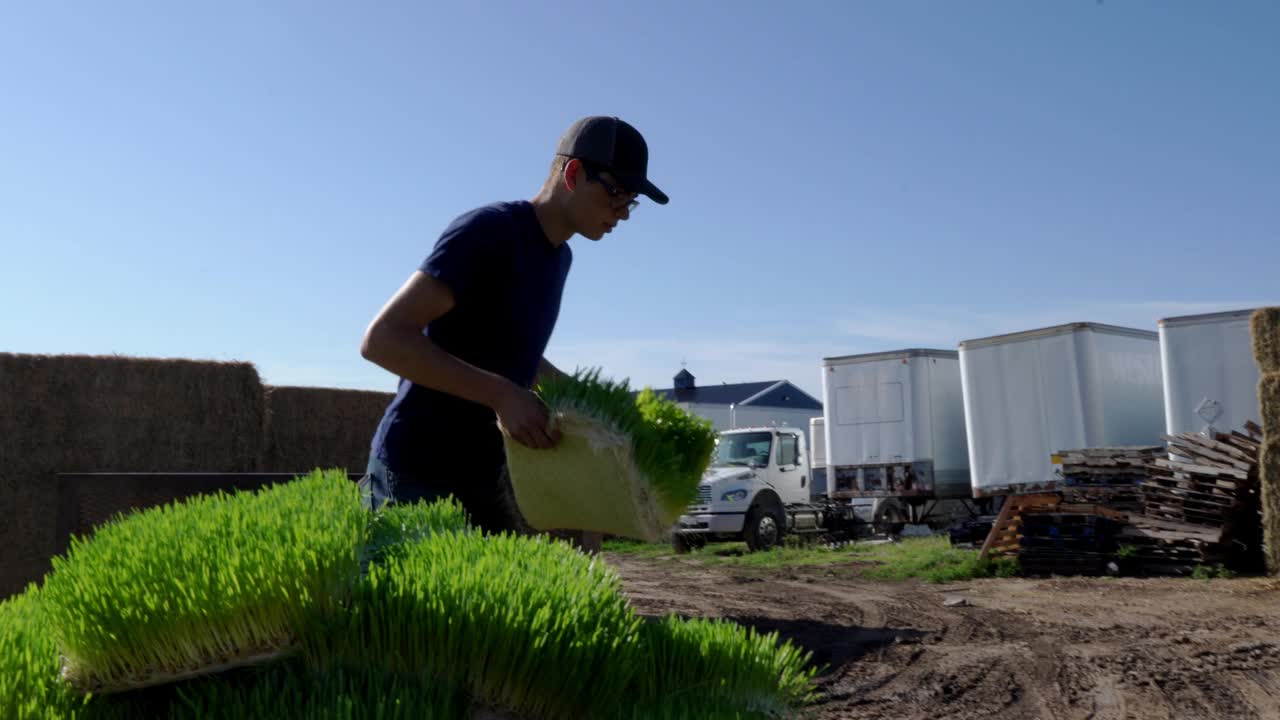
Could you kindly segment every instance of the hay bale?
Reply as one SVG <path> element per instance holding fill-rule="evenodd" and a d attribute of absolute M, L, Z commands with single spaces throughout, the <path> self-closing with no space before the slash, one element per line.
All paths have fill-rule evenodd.
<path fill-rule="evenodd" d="M 1265 441 L 1260 451 L 1261 495 L 1264 547 L 1268 570 L 1273 574 L 1280 574 L 1280 438 L 1272 437 Z"/>
<path fill-rule="evenodd" d="M 316 468 L 342 468 L 354 477 L 363 474 L 368 462 L 370 444 L 379 422 L 395 394 L 368 391 L 305 387 L 284 387 L 268 386 L 266 392 L 267 422 L 265 432 L 263 468 L 265 472 L 306 472 Z"/>
<path fill-rule="evenodd" d="M 1280 439 L 1280 373 L 1270 373 L 1262 376 L 1259 382 L 1258 389 L 1259 407 L 1265 435 L 1270 438 Z"/>
<path fill-rule="evenodd" d="M 1251 317 L 1251 327 L 1254 355 L 1260 370 L 1263 374 L 1280 372 L 1280 307 L 1270 307 L 1256 310 Z"/>
<path fill-rule="evenodd" d="M 0 353 L 0 509 L 0 596 L 10 595 L 45 572 L 54 547 L 57 472 L 254 472 L 260 460 L 265 409 L 262 386 L 256 369 L 249 363 L 137 358 L 119 356 L 45 355 Z"/>

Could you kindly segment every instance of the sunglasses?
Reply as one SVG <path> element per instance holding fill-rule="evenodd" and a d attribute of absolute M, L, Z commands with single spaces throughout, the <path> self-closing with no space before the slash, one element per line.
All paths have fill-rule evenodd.
<path fill-rule="evenodd" d="M 630 212 L 635 210 L 640 203 L 638 199 L 633 199 L 628 197 L 631 193 L 606 180 L 599 174 L 603 171 L 584 163 L 583 167 L 588 178 L 600 184 L 608 193 L 613 209 L 618 210 L 625 208 Z"/>

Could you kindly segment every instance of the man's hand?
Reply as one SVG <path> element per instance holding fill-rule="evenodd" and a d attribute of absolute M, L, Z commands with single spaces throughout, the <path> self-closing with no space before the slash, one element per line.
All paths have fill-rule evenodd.
<path fill-rule="evenodd" d="M 560 430 L 552 427 L 548 407 L 530 391 L 512 384 L 509 392 L 504 394 L 494 408 L 501 429 L 519 443 L 534 449 L 548 449 L 559 443 L 561 436 Z"/>

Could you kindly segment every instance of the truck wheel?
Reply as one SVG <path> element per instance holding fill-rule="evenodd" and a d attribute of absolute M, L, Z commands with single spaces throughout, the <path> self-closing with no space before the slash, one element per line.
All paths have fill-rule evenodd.
<path fill-rule="evenodd" d="M 753 552 L 768 550 L 782 543 L 783 526 L 776 514 L 756 504 L 747 514 L 744 530 L 744 538 L 749 550 Z"/>

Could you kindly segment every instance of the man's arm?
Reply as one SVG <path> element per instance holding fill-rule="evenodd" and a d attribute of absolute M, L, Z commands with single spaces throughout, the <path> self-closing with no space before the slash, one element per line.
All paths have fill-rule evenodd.
<path fill-rule="evenodd" d="M 527 389 L 519 387 L 502 376 L 477 368 L 444 351 L 422 333 L 423 328 L 452 309 L 455 301 L 449 286 L 426 273 L 416 271 L 378 313 L 366 331 L 361 344 L 362 357 L 412 382 L 489 407 L 494 410 L 504 430 L 520 443 L 533 448 L 552 447 L 557 440 L 557 432 L 548 430 L 549 417 L 545 406 Z"/>

